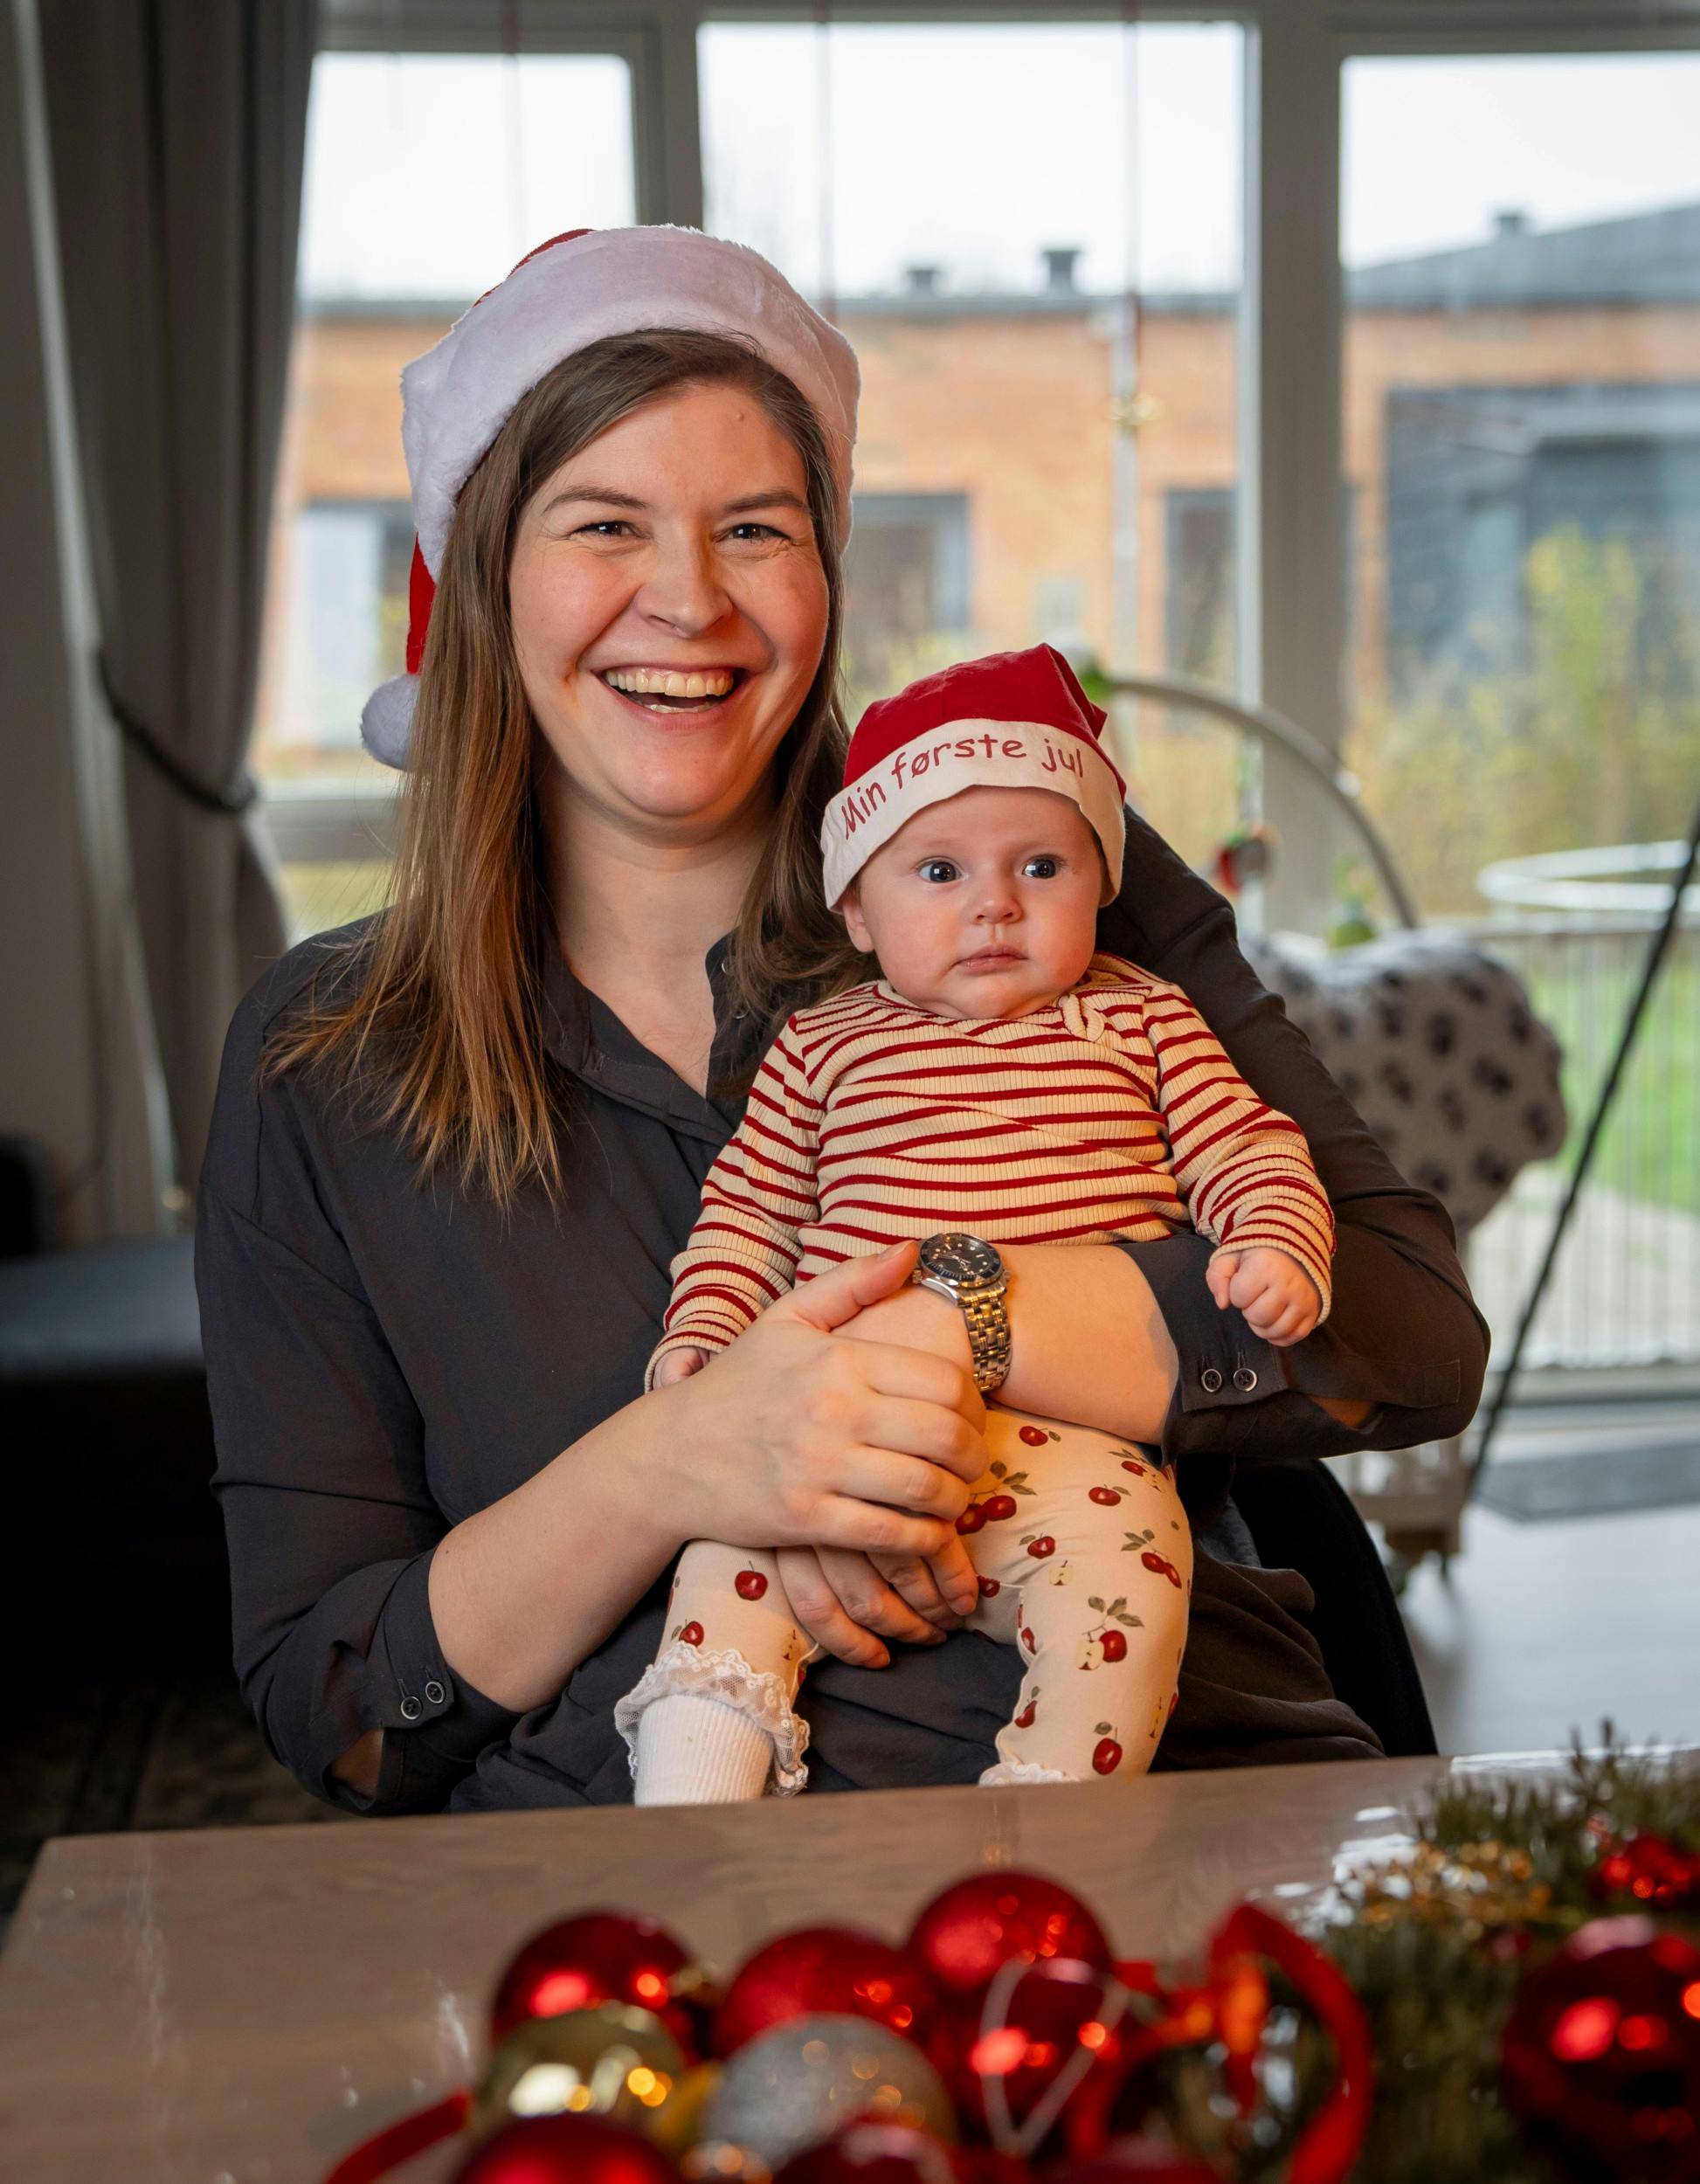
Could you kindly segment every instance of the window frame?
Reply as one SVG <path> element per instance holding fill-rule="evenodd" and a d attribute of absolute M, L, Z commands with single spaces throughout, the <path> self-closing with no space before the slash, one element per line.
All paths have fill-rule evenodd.
<path fill-rule="evenodd" d="M 1347 727 L 1345 542 L 1342 479 L 1343 286 L 1339 257 L 1341 104 L 1344 63 L 1362 57 L 1528 55 L 1700 50 L 1700 0 L 1641 0 L 1632 21 L 1607 0 L 1257 0 L 1133 8 L 1114 0 L 908 0 L 823 7 L 787 0 L 322 0 L 321 45 L 333 51 L 501 52 L 515 23 L 523 51 L 618 53 L 631 68 L 635 191 L 639 221 L 701 225 L 703 205 L 696 39 L 704 22 L 1237 22 L 1245 29 L 1243 275 L 1239 310 L 1235 695 L 1291 715 L 1330 752 L 1340 752 Z M 1324 913 L 1326 816 L 1299 770 L 1276 752 L 1264 762 L 1264 812 L 1286 851 L 1265 894 L 1264 913 L 1275 923 L 1315 928 Z M 368 791 L 349 816 L 349 854 L 370 854 L 376 798 Z M 290 851 L 283 798 L 270 798 L 280 852 Z M 314 822 L 315 847 L 334 835 L 328 813 Z"/>

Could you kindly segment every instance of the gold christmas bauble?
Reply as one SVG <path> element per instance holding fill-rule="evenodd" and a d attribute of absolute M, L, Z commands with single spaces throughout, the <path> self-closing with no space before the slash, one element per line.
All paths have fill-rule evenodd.
<path fill-rule="evenodd" d="M 634 2005 L 606 2003 L 520 2023 L 497 2045 L 473 2098 L 470 2127 L 480 2139 L 515 2119 L 555 2114 L 591 2114 L 660 2138 L 688 2071 L 679 2044 L 655 2015 Z"/>

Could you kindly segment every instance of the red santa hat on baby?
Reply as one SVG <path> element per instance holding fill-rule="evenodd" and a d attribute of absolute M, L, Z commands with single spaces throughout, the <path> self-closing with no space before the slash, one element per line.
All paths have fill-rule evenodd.
<path fill-rule="evenodd" d="M 466 312 L 433 349 L 404 368 L 403 440 L 412 491 L 416 539 L 411 572 L 406 673 L 380 686 L 362 713 L 362 738 L 373 755 L 395 768 L 406 765 L 414 701 L 435 586 L 459 494 L 521 397 L 561 361 L 604 337 L 663 328 L 719 333 L 746 340 L 798 388 L 822 425 L 838 487 L 840 542 L 848 536 L 852 457 L 859 391 L 859 370 L 849 343 L 755 251 L 688 229 L 654 226 L 565 233 L 540 246 Z"/>
<path fill-rule="evenodd" d="M 1068 661 L 1053 646 L 1043 645 L 1022 652 L 997 654 L 944 669 L 867 708 L 851 740 L 843 789 L 828 805 L 821 830 L 825 892 L 833 908 L 867 860 L 919 812 L 976 786 L 1038 787 L 1066 797 L 1078 806 L 1097 837 L 1105 865 L 1104 902 L 1112 900 L 1121 886 L 1125 783 L 1101 744 L 1106 715 L 1087 698 Z"/>

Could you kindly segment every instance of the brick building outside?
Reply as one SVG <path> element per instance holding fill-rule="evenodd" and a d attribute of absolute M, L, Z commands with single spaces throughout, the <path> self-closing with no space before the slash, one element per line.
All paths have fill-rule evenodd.
<path fill-rule="evenodd" d="M 955 295 L 943 268 L 915 267 L 903 294 L 841 300 L 836 315 L 858 349 L 865 382 L 852 561 L 851 662 L 854 696 L 865 700 L 945 660 L 1051 638 L 1109 662 L 1180 668 L 1231 684 L 1237 325 L 1232 296 L 1148 295 L 1138 305 L 1136 385 L 1127 300 L 1079 292 L 1070 251 L 1052 251 L 1031 294 Z M 1439 662 L 1503 660 L 1515 652 L 1529 548 L 1561 529 L 1655 544 L 1689 606 L 1700 598 L 1700 204 L 1537 233 L 1511 214 L 1481 244 L 1348 275 L 1344 415 L 1353 715 L 1373 714 Z M 351 764 L 361 697 L 399 661 L 411 527 L 399 433 L 399 369 L 438 338 L 455 312 L 447 306 L 317 301 L 301 315 L 281 474 L 263 716 L 266 764 L 277 775 Z"/>

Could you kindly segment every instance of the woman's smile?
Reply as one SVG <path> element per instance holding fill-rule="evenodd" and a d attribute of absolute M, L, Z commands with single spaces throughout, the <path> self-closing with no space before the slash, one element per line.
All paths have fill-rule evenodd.
<path fill-rule="evenodd" d="M 683 715 L 698 717 L 716 714 L 750 677 L 750 670 L 733 666 L 628 666 L 597 670 L 598 677 L 612 694 L 653 715 Z"/>

